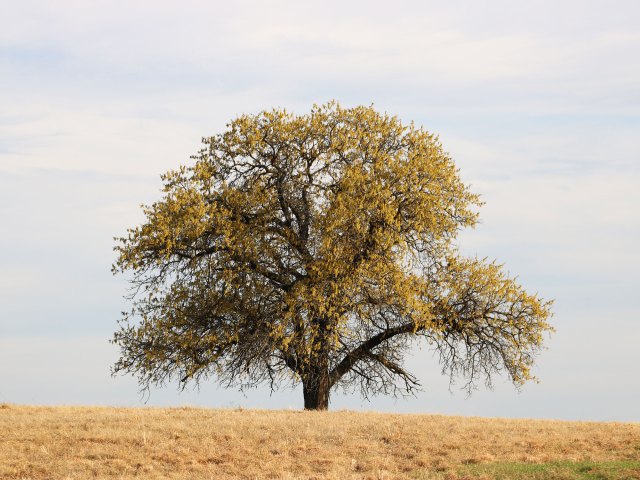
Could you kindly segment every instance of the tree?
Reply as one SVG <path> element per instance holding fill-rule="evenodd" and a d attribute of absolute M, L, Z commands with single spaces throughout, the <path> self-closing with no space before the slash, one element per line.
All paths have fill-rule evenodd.
<path fill-rule="evenodd" d="M 517 387 L 532 378 L 531 369 L 549 326 L 550 303 L 527 293 L 494 262 L 461 256 L 453 243 L 460 229 L 476 225 L 479 199 L 461 180 L 453 162 L 434 135 L 368 107 L 345 109 L 333 102 L 298 117 L 278 109 L 233 119 L 224 133 L 203 139 L 204 146 L 191 164 L 165 174 L 163 199 L 144 208 L 145 222 L 118 240 L 114 272 L 130 272 L 132 311 L 125 313 L 113 340 L 122 350 L 113 372 L 136 374 L 143 388 L 177 379 L 183 386 L 213 376 L 226 385 L 251 386 L 267 381 L 273 390 L 283 382 L 302 383 L 305 409 L 327 409 L 331 390 L 340 386 L 348 390 L 359 389 L 366 398 L 374 394 L 409 394 L 420 386 L 417 378 L 403 366 L 403 358 L 416 339 L 425 341 L 438 352 L 444 374 L 463 377 L 470 391 L 481 378 L 490 387 L 493 374 L 505 372 Z"/>

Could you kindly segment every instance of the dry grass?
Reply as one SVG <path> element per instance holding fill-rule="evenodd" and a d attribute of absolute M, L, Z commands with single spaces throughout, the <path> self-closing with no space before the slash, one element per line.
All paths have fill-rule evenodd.
<path fill-rule="evenodd" d="M 336 479 L 471 478 L 468 467 L 496 464 L 528 464 L 558 462 L 636 462 L 640 460 L 640 424 L 571 422 L 448 417 L 447 416 L 337 412 L 218 410 L 187 408 L 147 408 L 35 407 L 0 405 L 0 479 L 142 478 L 217 479 L 221 478 Z M 640 471 L 630 470 L 630 478 Z"/>

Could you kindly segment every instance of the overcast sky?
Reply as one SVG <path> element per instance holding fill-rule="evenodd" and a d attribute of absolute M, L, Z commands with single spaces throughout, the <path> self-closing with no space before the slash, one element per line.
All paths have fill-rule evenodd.
<path fill-rule="evenodd" d="M 640 421 L 640 279 L 640 2 L 622 1 L 314 2 L 230 2 L 94 1 L 37 2 L 21 0 L 0 6 L 0 402 L 36 404 L 195 405 L 218 407 L 301 408 L 302 392 L 287 390 L 271 395 L 264 388 L 241 393 L 209 386 L 180 394 L 174 384 L 141 399 L 134 378 L 110 378 L 109 369 L 118 352 L 109 342 L 125 303 L 126 279 L 111 276 L 113 238 L 143 220 L 139 205 L 159 199 L 160 173 L 184 163 L 200 148 L 200 138 L 222 131 L 227 121 L 240 114 L 281 107 L 303 114 L 314 104 L 336 99 L 344 106 L 368 104 L 437 133 L 461 170 L 462 178 L 485 199 L 480 226 L 459 238 L 464 253 L 498 259 L 529 290 L 556 300 L 553 322 L 558 332 L 549 339 L 535 372 L 542 382 L 525 386 L 520 393 L 503 381 L 491 392 L 481 388 L 470 397 L 439 374 L 436 358 L 427 350 L 417 350 L 409 363 L 425 387 L 417 397 L 403 400 L 334 395 L 330 407 L 466 415 L 631 421 Z"/>

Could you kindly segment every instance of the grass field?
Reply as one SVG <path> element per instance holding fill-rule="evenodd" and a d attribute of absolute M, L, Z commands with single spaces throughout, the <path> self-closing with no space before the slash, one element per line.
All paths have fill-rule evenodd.
<path fill-rule="evenodd" d="M 0 404 L 0 479 L 71 479 L 94 478 L 203 479 L 459 479 L 640 479 L 640 424 L 574 422 L 472 418 L 425 415 L 402 415 L 340 411 L 332 412 L 221 410 L 189 408 L 168 408 L 29 407 Z"/>

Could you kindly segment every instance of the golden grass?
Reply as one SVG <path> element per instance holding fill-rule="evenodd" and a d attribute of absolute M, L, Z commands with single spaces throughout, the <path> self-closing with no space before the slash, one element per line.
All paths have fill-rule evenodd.
<path fill-rule="evenodd" d="M 540 463 L 562 461 L 591 461 L 595 462 L 640 460 L 640 424 L 572 422 L 451 417 L 434 415 L 382 414 L 378 413 L 233 410 L 185 408 L 26 407 L 0 404 L 0 479 L 160 478 L 185 479 L 357 479 L 457 478 L 461 468 L 474 464 L 511 463 Z"/>

